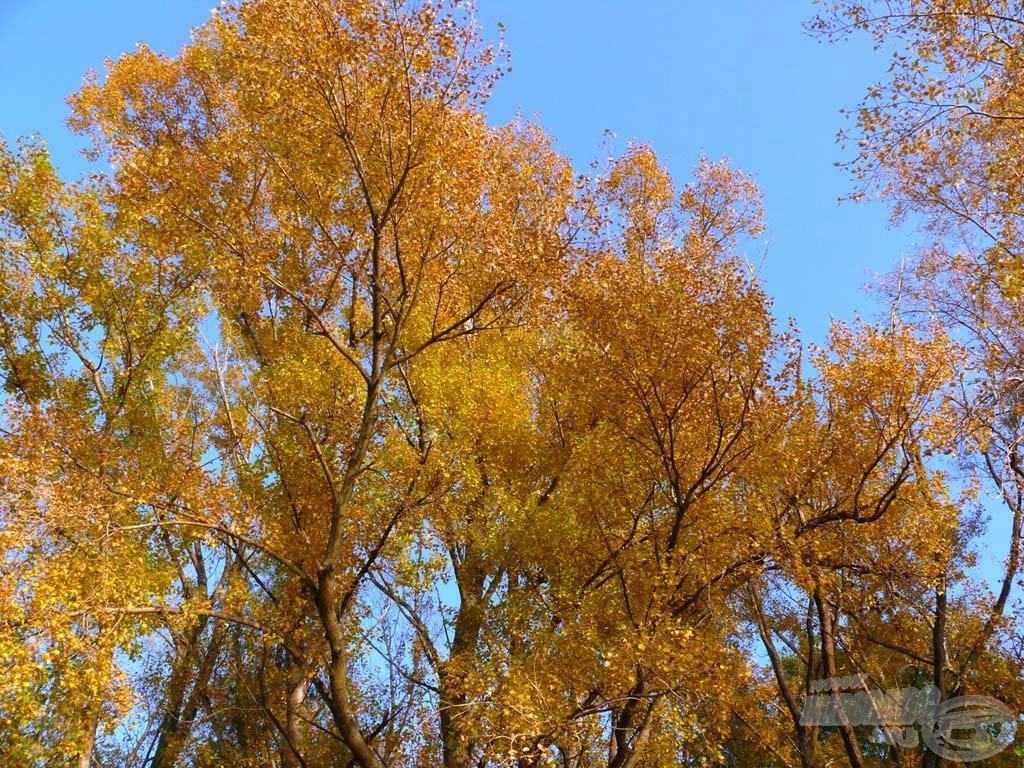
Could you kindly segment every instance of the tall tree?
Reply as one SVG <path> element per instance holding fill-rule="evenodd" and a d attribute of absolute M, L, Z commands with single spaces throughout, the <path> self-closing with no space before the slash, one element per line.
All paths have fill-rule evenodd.
<path fill-rule="evenodd" d="M 895 218 L 914 217 L 928 234 L 927 246 L 884 286 L 896 311 L 921 327 L 938 321 L 964 352 L 958 363 L 958 389 L 947 405 L 957 424 L 941 451 L 955 455 L 969 482 L 995 498 L 986 508 L 1004 510 L 1000 526 L 1008 533 L 1005 566 L 992 592 L 950 582 L 933 596 L 932 648 L 923 655 L 936 687 L 948 693 L 973 692 L 1014 697 L 997 675 L 987 682 L 980 668 L 989 654 L 1004 658 L 1021 635 L 1010 606 L 1021 563 L 1021 504 L 1024 481 L 1020 459 L 1020 397 L 1022 248 L 1020 222 L 1024 190 L 1017 172 L 1024 91 L 1020 53 L 1024 37 L 1024 14 L 1017 3 L 949 0 L 901 0 L 897 2 L 841 2 L 832 4 L 811 25 L 811 30 L 833 39 L 867 31 L 893 57 L 887 78 L 873 86 L 854 114 L 855 124 L 845 137 L 856 141 L 856 155 L 848 164 L 859 184 L 858 193 L 878 193 L 892 203 Z M 970 621 L 954 634 L 949 627 L 949 595 L 962 589 L 971 596 Z M 942 761 L 931 755 L 924 764 L 939 765 Z"/>

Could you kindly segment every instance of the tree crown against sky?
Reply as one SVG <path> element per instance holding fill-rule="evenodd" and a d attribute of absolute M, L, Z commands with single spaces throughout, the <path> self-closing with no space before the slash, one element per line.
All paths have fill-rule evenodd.
<path fill-rule="evenodd" d="M 1003 357 L 963 333 L 954 281 L 906 280 L 919 314 L 833 327 L 826 347 L 808 351 L 772 318 L 769 299 L 740 249 L 763 232 L 760 191 L 729 163 L 702 160 L 686 183 L 675 182 L 652 148 L 635 143 L 581 177 L 536 122 L 488 125 L 485 102 L 505 62 L 502 50 L 480 39 L 470 4 L 331 0 L 256 0 L 223 6 L 175 57 L 139 46 L 71 98 L 72 120 L 108 171 L 64 182 L 37 141 L 0 152 L 0 348 L 5 389 L 0 504 L 5 577 L 0 592 L 0 651 L 10 672 L 0 684 L 0 757 L 15 765 L 490 766 L 905 765 L 934 755 L 878 745 L 864 726 L 801 724 L 798 699 L 816 678 L 864 673 L 880 687 L 933 683 L 945 697 L 976 690 L 1020 704 L 1016 626 L 1004 620 L 1019 553 L 1020 509 L 1017 412 Z M 947 453 L 1000 489 L 1014 525 L 1003 589 L 993 596 L 971 579 L 974 486 L 951 482 Z M 1001 324 L 1013 316 L 1004 276 L 968 298 L 997 297 Z"/>

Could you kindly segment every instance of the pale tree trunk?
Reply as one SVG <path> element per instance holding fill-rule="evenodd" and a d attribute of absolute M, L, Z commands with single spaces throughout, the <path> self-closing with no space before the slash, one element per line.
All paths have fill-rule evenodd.
<path fill-rule="evenodd" d="M 90 710 L 87 716 L 87 723 L 85 731 L 77 761 L 77 768 L 90 768 L 92 762 L 100 716 L 101 704 L 96 702 L 88 709 Z"/>
<path fill-rule="evenodd" d="M 309 685 L 302 666 L 289 657 L 288 661 L 285 733 L 287 744 L 283 754 L 282 764 L 284 768 L 297 768 L 305 765 L 304 757 L 306 740 L 306 720 L 307 716 L 306 699 Z"/>

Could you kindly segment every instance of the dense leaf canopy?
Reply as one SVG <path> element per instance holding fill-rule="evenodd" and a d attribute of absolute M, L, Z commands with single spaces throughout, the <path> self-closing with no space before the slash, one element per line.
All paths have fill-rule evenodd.
<path fill-rule="evenodd" d="M 174 58 L 141 47 L 109 64 L 71 99 L 72 126 L 91 139 L 96 172 L 74 183 L 61 180 L 41 143 L 0 144 L 0 547 L 0 764 L 15 766 L 384 766 L 632 768 L 643 766 L 940 765 L 940 758 L 858 723 L 806 724 L 799 715 L 814 679 L 862 674 L 877 689 L 934 684 L 944 698 L 978 692 L 1022 708 L 1020 631 L 1009 617 L 1019 557 L 1022 509 L 1020 327 L 1019 61 L 1024 16 L 1018 7 L 947 0 L 832 4 L 810 27 L 825 36 L 865 27 L 898 47 L 891 82 L 874 88 L 856 118 L 862 152 L 852 166 L 867 185 L 928 220 L 936 243 L 890 283 L 894 310 L 884 323 L 835 324 L 825 348 L 804 348 L 794 328 L 781 329 L 743 249 L 762 234 L 760 193 L 751 178 L 726 163 L 702 159 L 688 181 L 675 182 L 650 146 L 630 145 L 581 177 L 540 126 L 521 120 L 497 128 L 486 121 L 486 99 L 507 62 L 480 38 L 465 1 L 251 0 L 223 5 Z M 991 592 L 972 577 L 980 491 L 995 489 L 1012 528 L 1004 583 Z"/>

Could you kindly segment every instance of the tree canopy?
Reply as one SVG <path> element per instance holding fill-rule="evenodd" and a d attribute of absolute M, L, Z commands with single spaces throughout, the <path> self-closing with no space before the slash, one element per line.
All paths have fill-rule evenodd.
<path fill-rule="evenodd" d="M 70 100 L 73 127 L 91 140 L 95 171 L 78 181 L 62 180 L 41 142 L 0 143 L 0 546 L 0 764 L 16 766 L 124 766 L 638 768 L 642 766 L 941 766 L 936 753 L 878 740 L 877 727 L 804 724 L 800 710 L 814 680 L 861 674 L 879 689 L 932 683 L 944 697 L 982 693 L 1022 710 L 1020 631 L 1011 613 L 1022 526 L 1019 186 L 1016 172 L 1019 8 L 944 0 L 834 4 L 810 26 L 825 36 L 863 27 L 899 44 L 890 82 L 873 88 L 857 116 L 859 178 L 895 201 L 897 214 L 923 212 L 935 242 L 888 285 L 894 312 L 882 322 L 834 323 L 827 345 L 810 348 L 778 321 L 744 249 L 763 234 L 760 192 L 750 177 L 727 163 L 701 159 L 688 180 L 676 181 L 650 146 L 632 144 L 581 176 L 538 123 L 489 124 L 485 108 L 506 59 L 478 35 L 471 5 L 457 0 L 248 0 L 223 5 L 175 57 L 140 48 L 111 62 Z M 981 492 L 995 488 L 1012 523 L 1004 580 L 991 592 L 973 574 Z"/>

